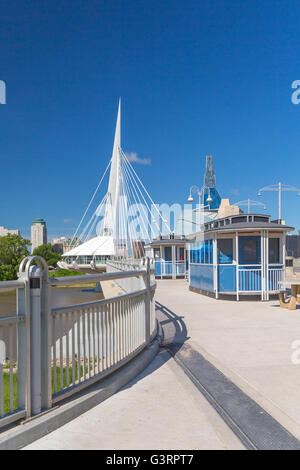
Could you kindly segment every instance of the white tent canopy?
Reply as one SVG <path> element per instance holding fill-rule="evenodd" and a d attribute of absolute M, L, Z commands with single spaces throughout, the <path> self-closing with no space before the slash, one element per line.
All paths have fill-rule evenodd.
<path fill-rule="evenodd" d="M 89 255 L 96 256 L 114 256 L 114 242 L 113 237 L 109 236 L 98 236 L 89 240 L 83 244 L 76 247 L 65 253 L 63 257 L 74 256 L 85 256 Z"/>

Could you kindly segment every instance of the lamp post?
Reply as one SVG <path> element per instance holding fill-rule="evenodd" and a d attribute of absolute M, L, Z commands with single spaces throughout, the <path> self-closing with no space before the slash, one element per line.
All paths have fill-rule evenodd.
<path fill-rule="evenodd" d="M 194 201 L 194 197 L 193 199 L 192 193 L 197 193 L 197 194 L 199 198 L 199 211 L 201 207 L 201 196 L 203 196 L 204 192 L 204 191 L 206 188 L 206 186 L 204 186 L 200 191 L 200 188 L 198 186 L 194 185 L 192 187 L 191 185 L 190 191 L 189 198 L 188 196 L 187 202 L 193 203 Z M 210 204 L 213 200 L 210 195 L 210 192 L 207 199 L 208 204 L 209 202 L 209 206 Z"/>
<path fill-rule="evenodd" d="M 241 201 L 233 204 L 237 206 L 247 205 L 248 207 L 248 214 L 250 214 L 251 208 L 251 206 L 263 206 L 264 210 L 266 210 L 266 205 L 260 202 L 256 201 L 255 201 L 248 199 L 249 200 Z"/>
<path fill-rule="evenodd" d="M 278 220 L 281 221 L 282 219 L 282 191 L 294 191 L 298 192 L 298 196 L 300 196 L 300 189 L 293 186 L 287 185 L 285 185 L 280 182 L 279 183 L 274 185 L 266 186 L 260 189 L 258 193 L 258 196 L 262 196 L 262 192 L 265 191 L 278 191 Z"/>
<path fill-rule="evenodd" d="M 202 191 L 198 186 L 194 185 L 190 187 L 190 191 L 189 198 L 188 196 L 187 202 L 193 203 L 194 201 L 194 197 L 193 199 L 192 193 L 194 193 L 198 195 L 199 199 L 199 208 L 200 210 L 201 202 Z"/>

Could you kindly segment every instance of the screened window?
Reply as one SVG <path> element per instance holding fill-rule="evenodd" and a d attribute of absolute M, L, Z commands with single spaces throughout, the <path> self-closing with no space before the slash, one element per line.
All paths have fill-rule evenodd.
<path fill-rule="evenodd" d="M 280 261 L 279 251 L 280 245 L 280 239 L 278 238 L 270 238 L 269 241 L 269 263 L 279 263 Z"/>
<path fill-rule="evenodd" d="M 233 261 L 233 239 L 219 239 L 218 242 L 218 260 L 219 264 L 231 264 Z"/>
<path fill-rule="evenodd" d="M 255 240 L 244 240 L 243 247 L 243 260 L 246 264 L 247 263 L 257 262 L 258 254 L 257 245 L 257 241 Z"/>
<path fill-rule="evenodd" d="M 207 240 L 203 242 L 196 242 L 191 245 L 190 250 L 190 257 L 191 263 L 204 264 L 213 264 L 213 241 L 211 240 Z"/>
<path fill-rule="evenodd" d="M 239 264 L 260 264 L 261 260 L 260 237 L 250 236 L 246 236 L 244 237 L 239 237 Z"/>

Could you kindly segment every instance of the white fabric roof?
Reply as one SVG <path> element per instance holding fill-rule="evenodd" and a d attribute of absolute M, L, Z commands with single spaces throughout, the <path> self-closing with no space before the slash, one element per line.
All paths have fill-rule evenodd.
<path fill-rule="evenodd" d="M 109 236 L 97 236 L 65 253 L 63 256 L 79 256 L 104 255 L 102 256 L 109 255 L 114 255 L 114 242 L 113 237 Z"/>

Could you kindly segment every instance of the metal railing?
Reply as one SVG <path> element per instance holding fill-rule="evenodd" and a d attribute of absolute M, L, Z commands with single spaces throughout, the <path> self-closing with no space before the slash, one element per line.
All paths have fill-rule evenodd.
<path fill-rule="evenodd" d="M 261 266 L 257 267 L 249 266 L 238 266 L 239 276 L 239 292 L 261 292 L 262 288 L 262 270 Z"/>
<path fill-rule="evenodd" d="M 168 261 L 161 260 L 159 261 L 155 261 L 155 268 L 156 266 L 155 275 L 158 276 L 175 276 L 179 275 L 182 276 L 186 274 L 186 265 L 185 261 L 174 261 L 176 262 Z"/>
<path fill-rule="evenodd" d="M 127 264 L 127 270 L 82 276 L 73 276 L 54 279 L 49 279 L 47 265 L 41 257 L 28 257 L 22 262 L 18 281 L 0 282 L 0 292 L 8 287 L 16 291 L 17 301 L 17 311 L 15 315 L 0 317 L 0 428 L 12 422 L 38 414 L 63 399 L 112 373 L 134 357 L 149 344 L 156 334 L 155 303 L 154 297 L 156 284 L 151 281 L 151 270 L 149 261 L 138 269 L 132 264 Z M 137 289 L 112 298 L 57 308 L 52 308 L 50 302 L 50 288 L 56 286 L 66 286 L 111 280 L 118 282 L 131 278 L 136 281 Z"/>
<path fill-rule="evenodd" d="M 11 315 L 0 317 L 0 425 L 4 426 L 27 416 L 30 411 L 30 403 L 28 394 L 28 390 L 30 386 L 29 380 L 30 368 L 30 337 L 29 316 L 25 314 L 28 310 L 29 290 L 29 284 L 24 280 L 12 281 L 0 282 L 0 293 L 11 291 L 15 293 L 16 297 L 16 313 Z"/>
<path fill-rule="evenodd" d="M 271 292 L 279 292 L 280 290 L 280 282 L 284 280 L 285 272 L 285 271 L 282 266 L 269 266 L 268 273 L 268 291 Z"/>
<path fill-rule="evenodd" d="M 96 255 L 96 256 L 91 255 L 87 256 L 83 255 L 77 256 L 66 256 L 66 258 L 63 254 L 63 262 L 67 264 L 72 265 L 76 267 L 81 265 L 86 266 L 90 265 L 92 268 L 92 266 L 101 265 L 105 265 L 107 261 L 107 260 L 111 258 L 110 256 L 100 256 Z"/>
<path fill-rule="evenodd" d="M 239 275 L 239 284 L 238 288 L 239 292 L 247 292 L 251 293 L 264 291 L 268 293 L 277 292 L 280 290 L 279 283 L 283 280 L 284 276 L 284 270 L 282 265 L 278 266 L 274 266 L 270 265 L 266 270 L 265 279 L 263 277 L 263 271 L 261 266 L 242 266 L 242 265 L 238 267 Z"/>

